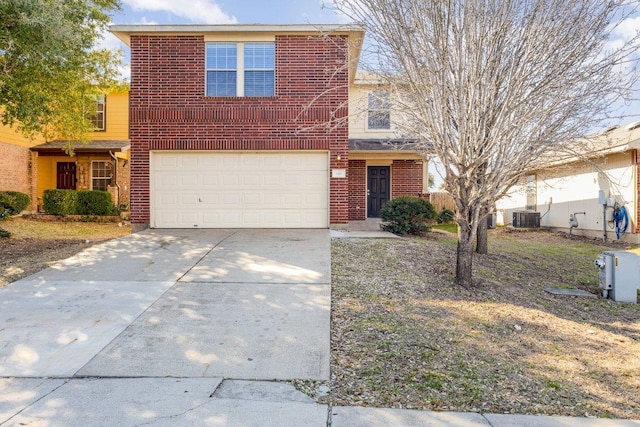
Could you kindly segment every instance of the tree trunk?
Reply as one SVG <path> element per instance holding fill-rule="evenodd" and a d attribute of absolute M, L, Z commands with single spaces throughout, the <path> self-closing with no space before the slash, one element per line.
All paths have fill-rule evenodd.
<path fill-rule="evenodd" d="M 476 247 L 476 253 L 481 254 L 488 254 L 488 212 L 486 215 L 484 210 L 479 222 L 477 230 Z"/>
<path fill-rule="evenodd" d="M 469 227 L 464 227 L 459 225 L 458 230 L 457 258 L 456 267 L 456 284 L 466 287 L 470 287 L 473 286 L 472 273 L 473 249 L 472 233 Z"/>

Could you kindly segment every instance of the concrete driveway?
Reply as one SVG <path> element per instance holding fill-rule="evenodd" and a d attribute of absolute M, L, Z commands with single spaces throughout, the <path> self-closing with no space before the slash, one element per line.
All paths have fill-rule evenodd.
<path fill-rule="evenodd" d="M 173 398 L 175 410 L 185 410 L 196 402 L 185 397 L 185 388 L 202 391 L 199 398 L 209 399 L 220 386 L 222 379 L 249 380 L 329 379 L 330 267 L 330 230 L 149 230 L 93 247 L 46 270 L 0 289 L 0 423 L 20 412 L 11 422 L 25 422 L 49 413 L 56 414 L 47 421 L 64 420 L 60 425 L 74 425 L 63 416 L 65 405 L 51 412 L 52 395 L 65 402 L 89 400 L 116 393 L 123 396 L 156 387 Z M 103 403 L 100 410 L 111 415 L 116 408 Z M 305 408 L 322 408 L 306 401 Z M 326 419 L 326 410 L 318 411 Z"/>

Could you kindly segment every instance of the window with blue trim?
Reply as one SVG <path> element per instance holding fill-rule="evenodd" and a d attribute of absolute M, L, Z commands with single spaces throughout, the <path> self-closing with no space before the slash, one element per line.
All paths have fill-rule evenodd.
<path fill-rule="evenodd" d="M 207 43 L 206 50 L 206 96 L 254 96 L 258 97 L 275 96 L 275 46 L 273 42 L 261 43 Z"/>

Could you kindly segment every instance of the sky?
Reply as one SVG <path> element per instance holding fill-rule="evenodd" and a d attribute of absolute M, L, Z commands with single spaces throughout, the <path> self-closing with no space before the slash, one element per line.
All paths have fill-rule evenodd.
<path fill-rule="evenodd" d="M 346 17 L 337 15 L 327 6 L 331 0 L 217 0 L 121 0 L 122 10 L 111 17 L 114 25 L 137 24 L 160 24 L 164 25 L 179 24 L 314 24 L 338 24 L 350 22 Z M 126 46 L 111 34 L 107 34 L 102 45 L 110 48 Z"/>

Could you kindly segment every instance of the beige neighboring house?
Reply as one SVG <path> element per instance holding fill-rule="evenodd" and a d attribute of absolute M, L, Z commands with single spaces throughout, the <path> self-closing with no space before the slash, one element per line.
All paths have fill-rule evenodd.
<path fill-rule="evenodd" d="M 497 224 L 514 225 L 514 219 L 519 220 L 529 215 L 540 216 L 540 227 L 547 227 L 555 231 L 564 231 L 575 235 L 614 240 L 621 240 L 632 243 L 640 243 L 640 234 L 638 234 L 638 202 L 640 189 L 638 168 L 640 161 L 640 122 L 608 129 L 588 141 L 582 142 L 584 151 L 588 153 L 588 162 L 574 157 L 568 157 L 554 163 L 550 166 L 533 171 L 505 197 L 496 204 Z M 627 213 L 628 223 L 626 232 L 618 238 L 614 218 L 614 210 L 623 206 Z M 618 221 L 619 226 L 624 225 L 624 221 Z"/>
<path fill-rule="evenodd" d="M 349 89 L 349 165 L 348 169 L 349 185 L 349 220 L 354 221 L 379 217 L 381 208 L 391 199 L 403 195 L 428 198 L 428 160 L 418 148 L 415 141 L 398 139 L 397 127 L 401 116 L 393 109 L 393 101 L 378 75 L 359 71 Z"/>

